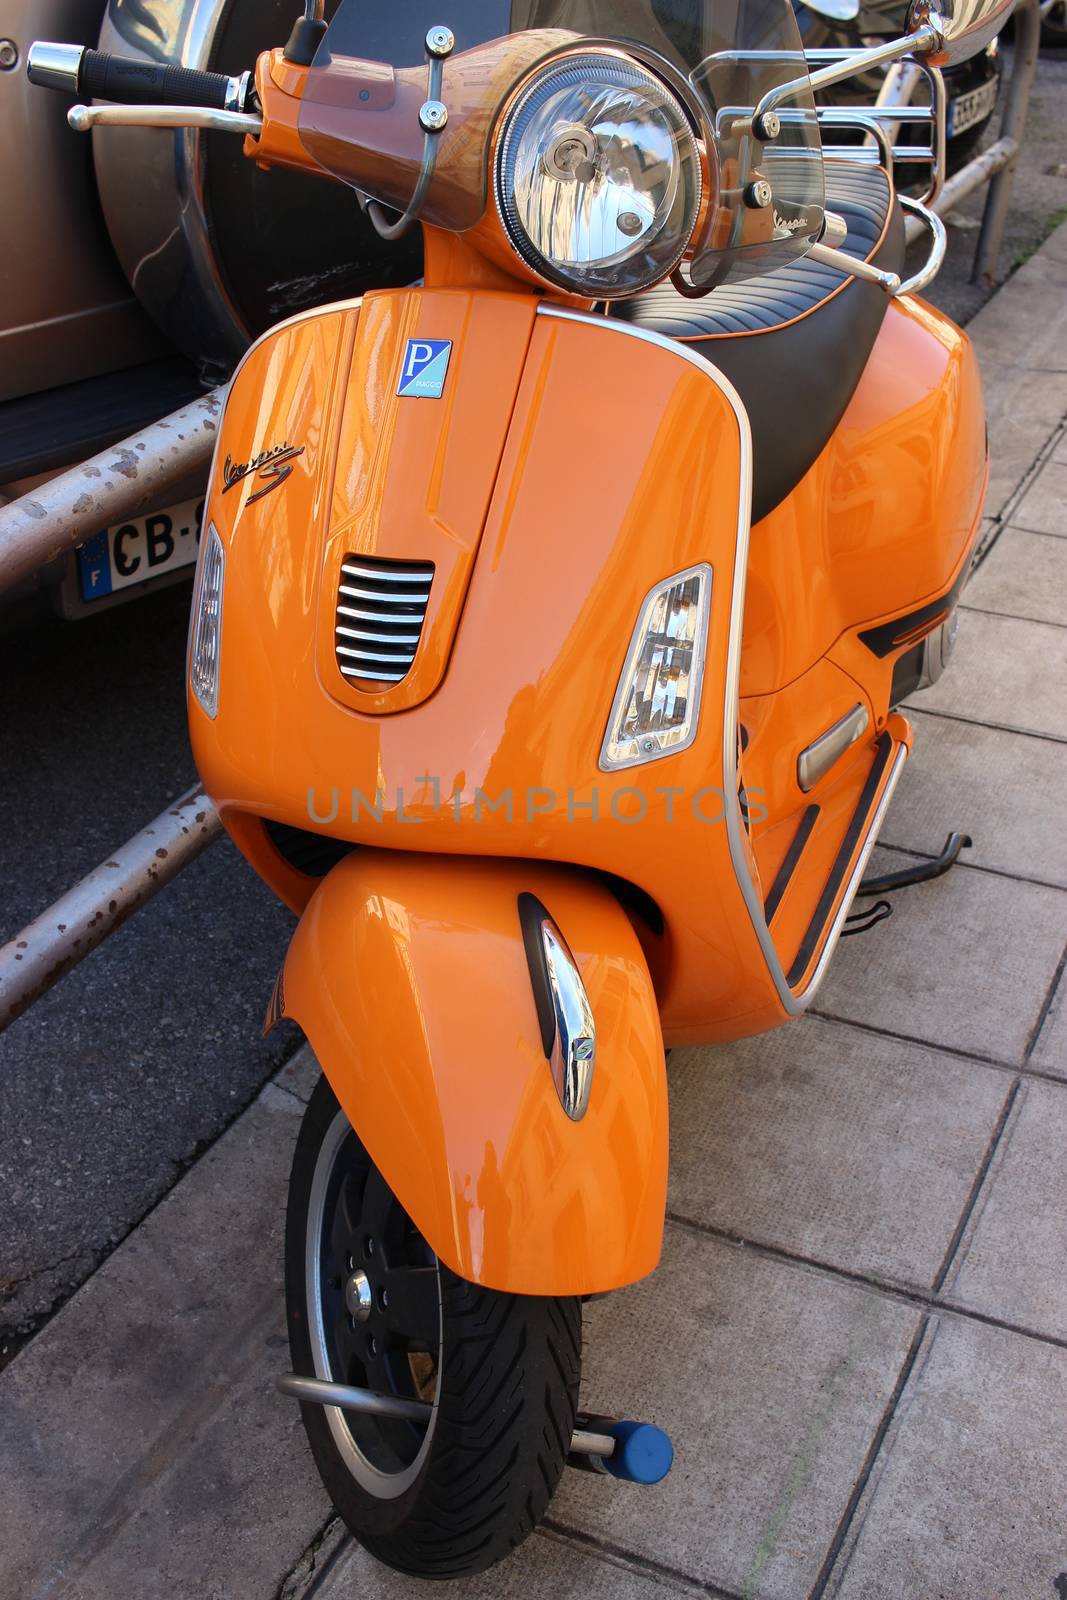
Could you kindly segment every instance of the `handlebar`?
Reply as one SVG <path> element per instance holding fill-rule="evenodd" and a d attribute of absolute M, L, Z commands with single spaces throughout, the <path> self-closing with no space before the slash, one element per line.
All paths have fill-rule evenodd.
<path fill-rule="evenodd" d="M 250 73 L 239 77 L 128 58 L 73 45 L 37 41 L 30 48 L 26 73 L 33 84 L 84 99 L 100 99 L 120 104 L 185 106 L 235 112 L 244 111 L 250 84 Z"/>

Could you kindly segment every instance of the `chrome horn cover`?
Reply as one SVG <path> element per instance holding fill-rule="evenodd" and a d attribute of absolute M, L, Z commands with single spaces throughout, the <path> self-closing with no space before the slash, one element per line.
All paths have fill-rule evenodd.
<path fill-rule="evenodd" d="M 580 1120 L 587 1110 L 595 1064 L 596 1044 L 595 1019 L 577 964 L 560 929 L 545 906 L 535 895 L 525 892 L 519 895 L 518 910 L 544 1054 L 550 1069 L 561 1105 L 570 1120 Z"/>

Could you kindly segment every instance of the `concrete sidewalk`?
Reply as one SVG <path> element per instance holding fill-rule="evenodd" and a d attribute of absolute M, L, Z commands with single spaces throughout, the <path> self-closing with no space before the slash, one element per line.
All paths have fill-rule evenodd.
<path fill-rule="evenodd" d="M 568 1472 L 547 1524 L 505 1567 L 452 1591 L 479 1596 L 653 1596 L 664 1591 L 768 1600 L 871 1599 L 1048 1600 L 1067 1589 L 1067 1184 L 1067 987 L 1062 980 L 1067 919 L 1067 625 L 1067 226 L 1061 228 L 970 325 L 988 381 L 993 472 L 983 560 L 968 590 L 958 663 L 915 707 L 916 749 L 882 836 L 885 864 L 936 852 L 952 826 L 972 832 L 976 846 L 951 875 L 899 897 L 892 922 L 842 946 L 814 1016 L 766 1038 L 672 1057 L 672 1186 L 663 1265 L 652 1280 L 586 1308 L 585 1405 L 656 1419 L 675 1437 L 677 1465 L 663 1486 L 642 1492 Z M 280 1232 L 288 1162 L 312 1068 L 301 1054 L 0 1376 L 0 1597 L 4 1600 L 336 1600 L 359 1592 L 399 1599 L 428 1592 L 373 1565 L 337 1526 L 311 1467 L 295 1408 L 272 1393 L 272 1376 L 287 1365 L 280 1281 Z"/>

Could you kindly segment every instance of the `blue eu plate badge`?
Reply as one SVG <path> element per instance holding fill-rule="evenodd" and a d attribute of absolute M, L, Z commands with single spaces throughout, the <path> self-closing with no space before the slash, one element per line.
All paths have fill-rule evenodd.
<path fill-rule="evenodd" d="M 452 341 L 440 340 L 419 340 L 411 339 L 407 344 L 398 391 L 400 397 L 438 398 L 442 396 L 452 350 Z"/>

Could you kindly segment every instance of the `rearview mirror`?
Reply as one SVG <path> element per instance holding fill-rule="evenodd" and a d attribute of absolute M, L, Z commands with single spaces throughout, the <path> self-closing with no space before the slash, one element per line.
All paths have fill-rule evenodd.
<path fill-rule="evenodd" d="M 907 26 L 909 35 L 928 23 L 941 35 L 942 47 L 923 54 L 931 65 L 940 67 L 954 65 L 979 53 L 1004 26 L 1014 7 L 1014 0 L 911 0 Z"/>

